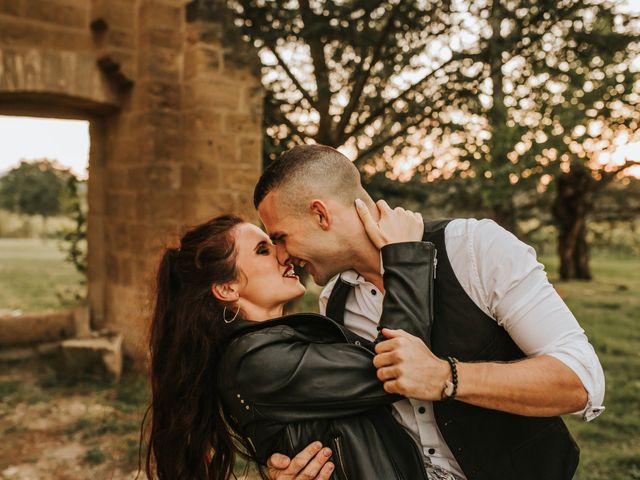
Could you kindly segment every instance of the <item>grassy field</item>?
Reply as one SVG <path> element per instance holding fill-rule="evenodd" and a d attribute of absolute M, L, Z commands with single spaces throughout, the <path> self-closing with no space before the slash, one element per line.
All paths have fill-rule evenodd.
<path fill-rule="evenodd" d="M 54 240 L 28 239 L 0 239 L 0 310 L 20 310 L 24 312 L 30 312 L 61 308 L 73 302 L 75 293 L 82 293 L 81 276 L 69 262 L 64 261 L 65 254 L 58 248 L 58 242 Z"/>
<path fill-rule="evenodd" d="M 602 363 L 606 378 L 605 412 L 592 422 L 586 423 L 575 417 L 568 417 L 567 421 L 581 448 L 581 460 L 576 480 L 636 480 L 640 478 L 640 259 L 617 260 L 600 258 L 592 262 L 595 280 L 591 282 L 571 282 L 557 283 L 556 287 L 567 303 L 586 332 Z M 554 280 L 557 264 L 555 259 L 542 259 Z"/>
<path fill-rule="evenodd" d="M 5 441 L 0 449 L 0 473 L 18 463 L 24 468 L 42 463 L 32 451 L 34 444 L 54 446 L 69 457 L 70 445 L 77 449 L 71 465 L 57 467 L 68 472 L 64 478 L 89 478 L 86 472 L 94 472 L 93 478 L 128 478 L 136 466 L 138 425 L 147 402 L 144 379 L 133 374 L 126 375 L 123 384 L 117 387 L 97 386 L 66 387 L 57 384 L 48 367 L 27 365 L 10 371 L 0 365 L 0 433 Z M 606 411 L 593 422 L 585 423 L 578 417 L 568 416 L 567 421 L 581 448 L 581 461 L 576 480 L 640 480 L 640 310 L 640 259 L 595 258 L 592 263 L 595 280 L 591 282 L 566 282 L 554 284 L 586 331 L 603 364 L 607 380 Z M 0 308 L 19 308 L 25 311 L 59 307 L 61 303 L 55 292 L 56 288 L 77 286 L 80 278 L 69 264 L 65 263 L 53 242 L 44 244 L 39 240 L 0 240 Z M 318 289 L 313 287 L 298 308 L 314 310 Z M 544 258 L 552 283 L 557 277 L 557 264 L 554 258 Z M 48 419 L 53 427 L 44 428 L 42 422 Z M 69 472 L 79 470 L 77 477 Z M 54 468 L 45 463 L 41 468 Z M 15 416 L 22 411 L 26 417 Z M 112 475 L 115 471 L 126 476 Z"/>

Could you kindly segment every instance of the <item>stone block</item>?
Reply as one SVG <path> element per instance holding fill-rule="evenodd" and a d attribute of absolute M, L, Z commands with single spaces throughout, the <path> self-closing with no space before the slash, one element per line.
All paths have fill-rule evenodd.
<path fill-rule="evenodd" d="M 202 108 L 191 109 L 183 113 L 185 136 L 206 135 L 221 131 L 222 127 L 222 115 L 215 110 Z"/>
<path fill-rule="evenodd" d="M 109 31 L 114 29 L 123 28 L 129 29 L 134 28 L 136 16 L 136 2 L 129 0 L 92 0 L 92 6 L 90 15 L 92 28 L 99 31 Z M 95 26 L 99 26 L 97 29 Z"/>
<path fill-rule="evenodd" d="M 213 47 L 200 45 L 189 48 L 185 53 L 184 64 L 184 77 L 188 80 L 192 79 L 200 75 L 212 72 L 219 72 L 222 64 L 222 53 L 221 49 Z"/>
<path fill-rule="evenodd" d="M 70 3 L 63 0 L 22 0 L 26 2 L 25 9 L 25 16 L 33 19 L 58 25 L 59 26 L 65 26 L 81 28 L 86 28 L 89 24 L 89 2 L 78 2 Z"/>
<path fill-rule="evenodd" d="M 75 335 L 75 330 L 74 315 L 72 310 L 63 310 L 31 314 L 26 314 L 18 316 L 8 316 L 0 317 L 0 346 L 25 345 L 62 339 L 69 338 Z"/>
<path fill-rule="evenodd" d="M 87 31 L 73 30 L 64 30 L 52 29 L 50 32 L 50 43 L 48 44 L 49 48 L 78 51 L 88 51 L 93 48 L 90 35 Z"/>
<path fill-rule="evenodd" d="M 4 46 L 16 47 L 21 46 L 33 47 L 35 45 L 48 45 L 50 30 L 41 28 L 34 25 L 20 22 L 16 22 L 14 18 L 6 18 L 0 17 L 0 44 Z M 16 66 L 9 66 L 5 64 L 4 68 L 5 76 L 10 75 L 15 75 L 15 70 Z M 7 54 L 3 51 L 3 57 Z"/>
<path fill-rule="evenodd" d="M 60 348 L 59 377 L 70 382 L 84 380 L 102 380 L 116 383 L 120 380 L 122 372 L 122 337 L 119 333 L 98 333 L 93 338 L 72 339 L 61 342 Z"/>
<path fill-rule="evenodd" d="M 16 16 L 20 15 L 21 11 L 21 0 L 0 0 L 0 15 L 7 15 Z"/>

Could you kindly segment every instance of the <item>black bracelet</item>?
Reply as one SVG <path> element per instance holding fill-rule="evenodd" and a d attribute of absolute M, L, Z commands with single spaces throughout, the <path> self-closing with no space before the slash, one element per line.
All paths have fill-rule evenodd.
<path fill-rule="evenodd" d="M 457 392 L 458 384 L 457 365 L 457 361 L 455 358 L 448 356 L 446 359 L 450 365 L 452 374 L 452 378 L 453 390 L 452 394 L 449 396 L 445 396 L 444 401 L 450 401 L 455 399 Z"/>

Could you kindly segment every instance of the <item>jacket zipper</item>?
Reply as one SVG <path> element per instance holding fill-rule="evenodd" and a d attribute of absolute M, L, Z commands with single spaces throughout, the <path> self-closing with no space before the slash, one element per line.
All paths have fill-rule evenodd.
<path fill-rule="evenodd" d="M 336 448 L 336 453 L 342 479 L 343 480 L 348 480 L 344 464 L 344 459 L 341 442 L 341 438 L 336 436 L 333 440 Z"/>
<path fill-rule="evenodd" d="M 434 293 L 434 285 L 436 277 L 438 259 L 437 258 L 437 249 L 434 248 L 433 267 L 433 273 L 432 278 L 429 279 L 429 307 L 430 315 L 433 322 L 434 315 L 433 299 Z"/>

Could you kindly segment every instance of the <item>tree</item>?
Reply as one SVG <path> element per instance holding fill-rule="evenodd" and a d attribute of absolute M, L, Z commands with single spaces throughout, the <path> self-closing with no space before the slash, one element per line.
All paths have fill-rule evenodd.
<path fill-rule="evenodd" d="M 555 195 L 551 210 L 558 232 L 558 252 L 560 259 L 560 275 L 562 279 L 591 279 L 587 233 L 587 219 L 594 209 L 595 203 L 610 182 L 621 175 L 637 161 L 625 158 L 613 166 L 608 160 L 613 149 L 640 126 L 640 65 L 633 67 L 640 55 L 640 24 L 632 25 L 636 18 L 618 11 L 606 3 L 592 7 L 586 2 L 575 14 L 551 30 L 552 35 L 542 36 L 550 52 L 543 57 L 533 58 L 529 68 L 541 81 L 536 85 L 529 85 L 528 98 L 541 107 L 538 111 L 541 117 L 532 130 L 525 134 L 512 155 L 523 169 L 518 172 L 518 179 L 525 175 L 551 185 L 550 192 Z"/>
<path fill-rule="evenodd" d="M 22 160 L 19 165 L 8 172 L 0 179 L 0 206 L 10 211 L 28 215 L 41 215 L 45 223 L 48 217 L 62 213 L 64 199 L 69 197 L 67 185 L 68 179 L 74 175 L 67 169 L 63 169 L 54 161 L 46 159 L 31 161 Z"/>
<path fill-rule="evenodd" d="M 455 63 L 474 57 L 463 50 L 452 52 L 448 42 L 463 19 L 453 11 L 451 0 L 435 0 L 414 2 L 357 0 L 346 2 L 301 0 L 288 2 L 253 0 L 236 0 L 229 2 L 245 38 L 258 48 L 264 65 L 266 148 L 266 159 L 274 159 L 279 152 L 297 143 L 312 141 L 337 147 L 344 147 L 352 152 L 357 166 L 371 173 L 395 155 L 408 154 L 417 141 L 414 135 L 428 124 L 434 135 L 446 135 L 461 127 L 449 119 L 449 112 L 465 109 L 474 87 L 464 81 L 448 82 L 446 76 L 460 76 Z"/>

